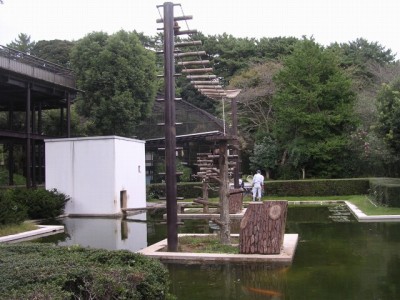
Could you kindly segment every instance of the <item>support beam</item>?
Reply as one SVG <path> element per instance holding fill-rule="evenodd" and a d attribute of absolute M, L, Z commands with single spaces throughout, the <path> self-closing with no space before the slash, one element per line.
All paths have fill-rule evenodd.
<path fill-rule="evenodd" d="M 175 111 L 175 82 L 174 75 L 175 71 L 174 58 L 174 14 L 173 9 L 174 5 L 170 1 L 163 4 L 164 14 L 164 71 L 165 85 L 164 89 L 165 95 L 165 140 L 166 148 L 165 152 L 166 172 L 166 194 L 167 216 L 167 235 L 168 251 L 175 252 L 178 250 L 177 213 L 176 160 L 175 152 L 176 144 Z"/>

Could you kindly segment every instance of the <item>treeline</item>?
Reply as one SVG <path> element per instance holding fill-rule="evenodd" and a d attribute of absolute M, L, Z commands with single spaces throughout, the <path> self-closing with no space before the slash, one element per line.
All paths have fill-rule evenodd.
<path fill-rule="evenodd" d="M 241 92 L 237 98 L 239 107 L 239 131 L 241 138 L 243 164 L 242 169 L 244 173 L 251 173 L 256 169 L 263 169 L 268 178 L 281 179 L 314 178 L 334 178 L 372 176 L 398 176 L 400 171 L 399 159 L 400 137 L 400 68 L 393 52 L 378 43 L 368 41 L 362 38 L 343 44 L 333 43 L 326 47 L 320 45 L 312 38 L 275 37 L 258 39 L 236 38 L 227 34 L 208 37 L 200 33 L 190 39 L 201 41 L 216 74 L 227 88 L 240 88 Z M 73 69 L 77 73 L 78 87 L 86 92 L 75 101 L 73 116 L 73 129 L 76 135 L 111 134 L 130 136 L 135 135 L 135 126 L 150 114 L 156 92 L 162 92 L 162 81 L 155 80 L 157 73 L 162 73 L 162 58 L 153 54 L 162 47 L 162 35 L 149 37 L 139 33 L 121 31 L 112 35 L 101 32 L 92 32 L 82 39 L 74 42 L 56 40 L 31 42 L 28 35 L 22 34 L 8 46 L 57 63 Z M 221 117 L 222 105 L 199 94 L 184 77 L 177 77 L 176 90 L 182 98 L 211 113 Z M 55 122 L 49 122 L 45 130 L 51 131 L 58 126 Z"/>

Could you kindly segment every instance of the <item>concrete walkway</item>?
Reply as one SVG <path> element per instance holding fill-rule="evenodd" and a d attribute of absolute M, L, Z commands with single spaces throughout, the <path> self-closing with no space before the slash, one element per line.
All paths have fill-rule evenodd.
<path fill-rule="evenodd" d="M 25 241 L 31 240 L 50 235 L 57 233 L 64 232 L 64 226 L 48 225 L 38 225 L 39 229 L 29 231 L 11 235 L 0 237 L 0 243 L 2 242 L 9 243 Z"/>
<path fill-rule="evenodd" d="M 281 263 L 287 265 L 292 263 L 298 241 L 298 234 L 285 234 L 284 237 L 283 248 L 279 254 L 264 255 L 262 254 L 233 254 L 211 253 L 200 253 L 178 252 L 170 252 L 166 251 L 167 247 L 167 238 L 146 248 L 137 252 L 147 256 L 156 258 L 164 262 L 169 262 L 190 264 L 197 263 L 199 264 L 204 263 L 223 263 L 227 262 L 244 263 L 267 263 Z M 209 236 L 209 234 L 179 234 L 178 237 L 189 236 Z M 232 234 L 231 237 L 238 237 L 240 234 Z"/>

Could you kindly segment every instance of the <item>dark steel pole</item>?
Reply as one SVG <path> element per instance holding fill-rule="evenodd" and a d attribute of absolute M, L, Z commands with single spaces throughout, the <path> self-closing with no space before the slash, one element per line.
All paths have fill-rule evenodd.
<path fill-rule="evenodd" d="M 28 83 L 27 88 L 26 109 L 25 121 L 26 131 L 26 147 L 25 151 L 26 155 L 26 187 L 29 188 L 31 187 L 31 85 L 32 84 Z"/>
<path fill-rule="evenodd" d="M 67 118 L 67 138 L 70 138 L 71 136 L 71 101 L 70 94 L 68 91 L 67 96 L 67 112 L 66 110 Z"/>
<path fill-rule="evenodd" d="M 238 133 L 237 126 L 237 104 L 236 99 L 235 97 L 231 99 L 232 120 L 232 134 L 233 134 L 235 138 L 233 141 L 235 147 L 234 150 L 234 154 L 237 155 L 236 161 L 236 165 L 234 169 L 234 185 L 235 189 L 240 187 L 239 182 L 240 163 L 239 154 L 239 149 L 238 151 L 239 144 L 237 138 Z"/>
<path fill-rule="evenodd" d="M 176 139 L 175 116 L 175 81 L 174 77 L 175 73 L 174 54 L 174 5 L 170 2 L 164 2 L 164 69 L 165 91 L 165 144 L 166 182 L 166 194 L 167 216 L 167 233 L 168 251 L 176 252 L 178 244 L 177 223 L 177 208 L 176 167 Z"/>

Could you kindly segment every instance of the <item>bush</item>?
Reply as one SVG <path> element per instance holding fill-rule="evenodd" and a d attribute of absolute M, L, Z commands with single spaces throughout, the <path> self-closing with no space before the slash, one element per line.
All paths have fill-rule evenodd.
<path fill-rule="evenodd" d="M 202 182 L 185 182 L 183 183 L 177 183 L 177 197 L 184 197 L 184 199 L 202 197 Z M 147 186 L 147 195 L 151 195 L 152 197 L 157 198 L 165 196 L 166 192 L 166 187 L 165 183 L 157 183 L 155 184 L 151 184 Z M 211 184 L 212 188 L 213 189 L 209 189 L 209 197 L 218 197 L 218 186 L 215 184 Z"/>
<path fill-rule="evenodd" d="M 370 184 L 369 197 L 374 201 L 381 205 L 392 207 L 400 207 L 400 179 L 394 178 L 375 178 L 370 180 Z"/>
<path fill-rule="evenodd" d="M 169 283 L 167 270 L 159 261 L 147 258 L 142 255 L 123 250 L 111 251 L 82 248 L 77 246 L 69 247 L 61 247 L 48 244 L 26 244 L 0 245 L 0 253 L 2 268 L 0 275 L 0 299 L 167 299 L 171 298 L 168 293 Z"/>
<path fill-rule="evenodd" d="M 22 205 L 22 204 L 15 201 L 11 198 L 7 197 L 6 193 L 2 192 L 0 194 L 0 225 L 14 224 L 18 224 L 21 223 L 26 220 L 28 216 L 27 214 L 27 210 L 26 206 Z"/>
<path fill-rule="evenodd" d="M 302 180 L 268 181 L 265 182 L 265 194 L 275 196 L 323 196 L 346 195 L 368 194 L 369 184 L 369 179 L 319 179 L 317 180 Z M 194 198 L 202 196 L 202 182 L 192 182 L 190 183 L 177 183 L 177 197 Z M 151 184 L 147 186 L 147 191 L 148 195 L 157 196 L 165 196 L 165 184 Z M 211 189 L 209 189 L 209 197 L 218 197 L 218 184 L 213 184 Z"/>
<path fill-rule="evenodd" d="M 9 197 L 13 201 L 22 205 L 27 208 L 28 217 L 31 219 L 51 219 L 63 214 L 66 202 L 69 198 L 64 194 L 59 192 L 55 189 L 50 191 L 43 189 L 29 189 L 22 188 L 18 189 L 11 189 L 6 192 L 7 197 Z"/>
<path fill-rule="evenodd" d="M 282 196 L 330 196 L 351 195 L 368 194 L 369 184 L 369 179 L 327 179 L 305 180 L 270 181 L 265 182 L 265 195 Z"/>

